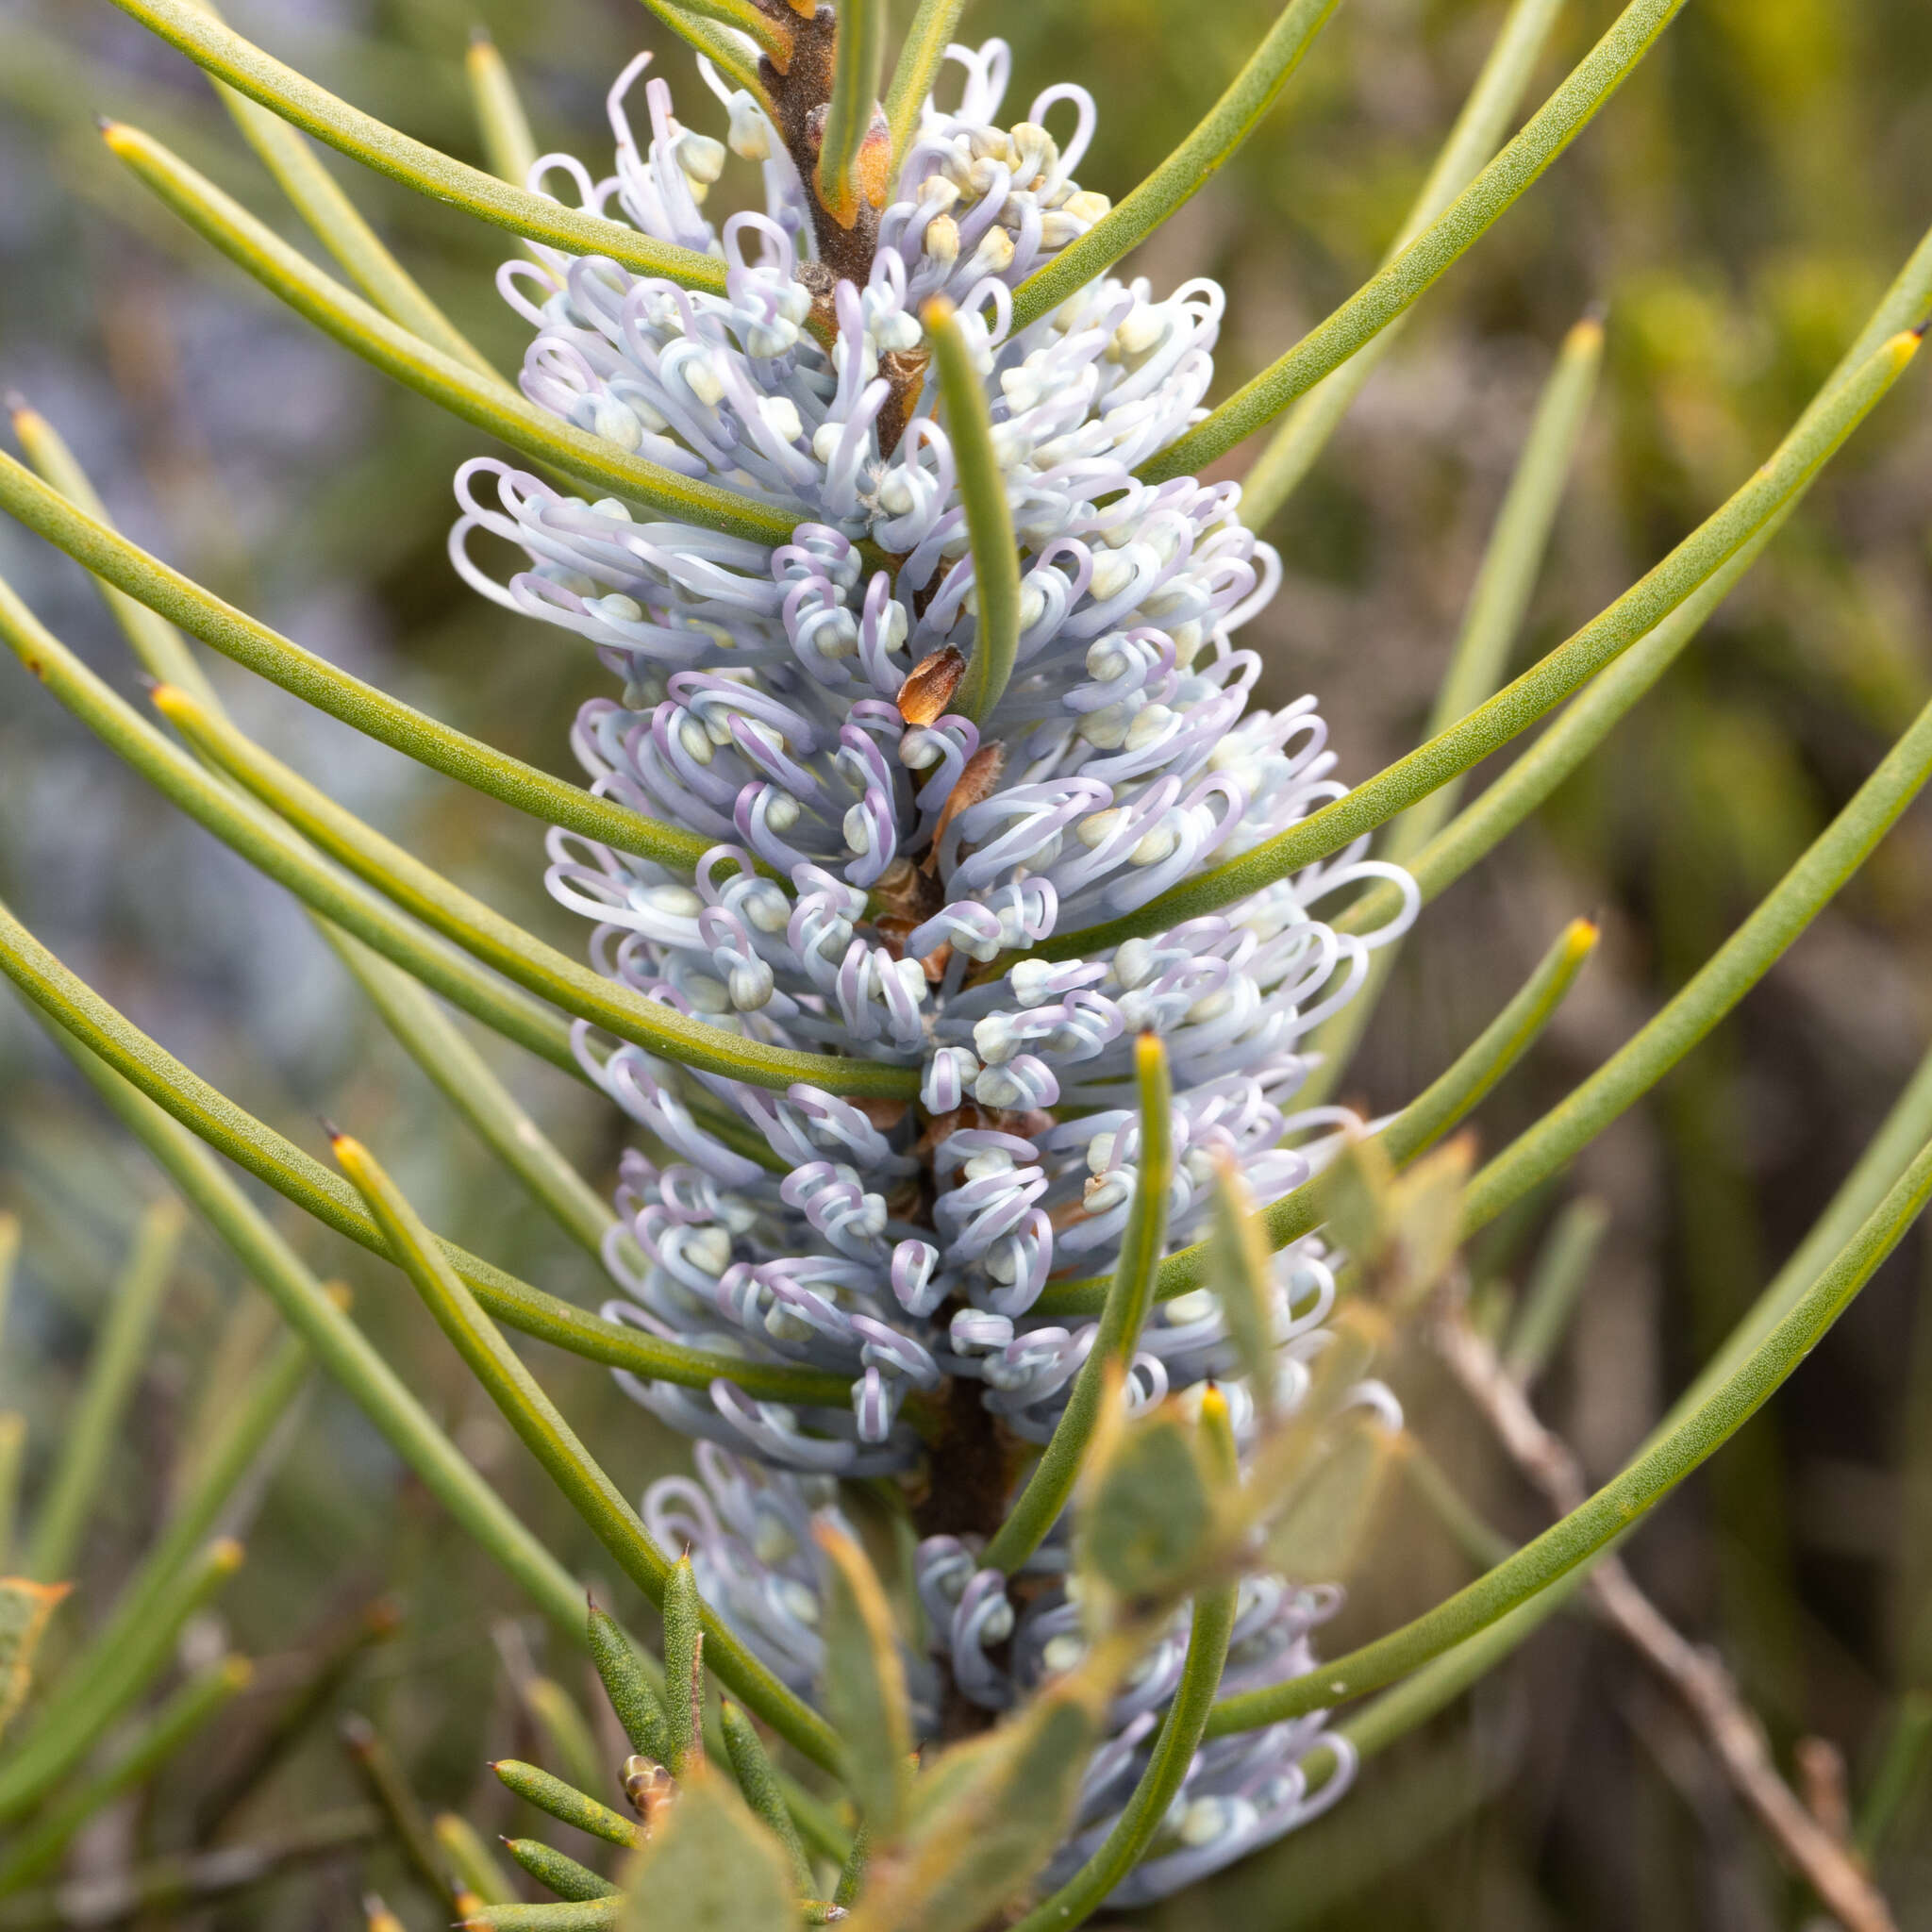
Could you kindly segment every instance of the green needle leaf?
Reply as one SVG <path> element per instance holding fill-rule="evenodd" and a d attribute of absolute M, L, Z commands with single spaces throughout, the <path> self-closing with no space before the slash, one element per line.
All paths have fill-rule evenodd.
<path fill-rule="evenodd" d="M 11 1747 L 0 1774 L 0 1820 L 13 1819 L 31 1807 L 62 1775 L 77 1763 L 169 1665 L 180 1629 L 227 1581 L 242 1562 L 242 1545 L 225 1537 L 209 1543 L 157 1591 L 147 1616 L 110 1648 L 97 1637 L 71 1664 L 40 1707 L 25 1740 Z"/>
<path fill-rule="evenodd" d="M 658 1764 L 668 1764 L 673 1751 L 664 1706 L 626 1636 L 608 1615 L 592 1603 L 588 1606 L 586 1629 L 590 1653 L 616 1716 L 633 1750 Z"/>
<path fill-rule="evenodd" d="M 890 182 L 885 171 L 887 152 L 882 143 L 874 167 L 861 170 L 861 151 L 873 131 L 883 65 L 885 28 L 885 0 L 839 0 L 831 89 L 825 110 L 815 185 L 820 202 L 843 229 L 855 226 L 862 198 L 880 205 Z"/>
<path fill-rule="evenodd" d="M 508 1759 L 495 1761 L 491 1768 L 508 1790 L 553 1818 L 604 1840 L 630 1849 L 642 1841 L 643 1834 L 636 1819 L 627 1819 L 544 1769 L 518 1760 Z"/>
<path fill-rule="evenodd" d="M 1504 1360 L 1510 1376 L 1525 1387 L 1534 1382 L 1559 1345 L 1609 1223 L 1609 1212 L 1602 1201 L 1587 1195 L 1568 1204 L 1549 1233 L 1524 1291 L 1522 1309 L 1509 1339 Z"/>
<path fill-rule="evenodd" d="M 69 1592 L 70 1585 L 45 1586 L 23 1577 L 0 1577 L 0 1735 L 4 1735 L 32 1688 L 38 1648 L 54 1610 Z"/>
<path fill-rule="evenodd" d="M 431 1823 L 432 1836 L 461 1887 L 487 1904 L 508 1903 L 516 1897 L 515 1884 L 474 1828 L 457 1813 L 439 1813 Z"/>
<path fill-rule="evenodd" d="M 527 1840 L 505 1840 L 504 1848 L 524 1870 L 561 1899 L 576 1902 L 619 1897 L 618 1888 L 569 1857 L 540 1842 Z"/>
<path fill-rule="evenodd" d="M 1825 406 L 1807 412 L 1773 456 L 1740 491 L 1613 604 L 1477 709 L 1331 804 L 1238 858 L 1163 892 L 1135 911 L 1101 926 L 1058 934 L 1034 948 L 1034 957 L 1056 959 L 1086 955 L 1221 908 L 1313 862 L 1405 810 L 1503 745 L 1642 638 L 1719 570 L 1813 477 L 1912 360 L 1919 341 L 1901 334 L 1881 346 L 1848 383 L 1821 399 Z"/>
<path fill-rule="evenodd" d="M 1196 193 L 1240 146 L 1271 106 L 1334 10 L 1338 0 L 1289 0 L 1272 29 L 1209 112 L 1158 167 L 1093 226 L 1023 281 L 1014 292 L 1011 334 L 1016 337 L 1127 254 Z"/>
<path fill-rule="evenodd" d="M 1286 354 L 1136 473 L 1142 481 L 1157 482 L 1200 470 L 1274 417 L 1338 367 L 1423 294 L 1541 175 L 1619 88 L 1684 4 L 1684 0 L 1631 0 L 1604 36 L 1524 126 L 1437 219 L 1424 227 L 1395 258 Z"/>
<path fill-rule="evenodd" d="M 604 255 L 641 274 L 664 276 L 691 288 L 724 292 L 723 262 L 702 254 L 655 242 L 625 225 L 585 214 L 463 164 L 388 126 L 326 92 L 186 0 L 115 0 L 115 4 L 221 81 L 350 158 L 421 193 L 519 236 L 543 242 L 576 255 Z"/>
<path fill-rule="evenodd" d="M 987 400 L 951 302 L 937 297 L 926 304 L 921 315 L 933 358 L 952 446 L 973 558 L 976 641 L 950 708 L 982 725 L 997 705 L 1011 676 L 1019 640 L 1021 590 L 1019 558 L 1004 475 L 996 458 Z"/>
<path fill-rule="evenodd" d="M 474 27 L 465 60 L 466 78 L 486 158 L 492 175 L 515 187 L 524 187 L 539 155 L 526 112 L 507 64 L 486 28 Z"/>
<path fill-rule="evenodd" d="M 895 182 L 905 156 L 919 125 L 922 108 L 933 92 L 947 46 L 953 40 L 964 0 L 922 0 L 909 26 L 884 103 L 892 142 L 887 180 Z"/>
<path fill-rule="evenodd" d="M 607 1932 L 616 1924 L 621 1899 L 608 1898 L 577 1903 L 490 1905 L 460 1922 L 463 1928 L 477 1928 L 477 1932 Z"/>
<path fill-rule="evenodd" d="M 500 382 L 497 372 L 425 294 L 366 222 L 301 134 L 282 119 L 217 80 L 211 85 L 240 129 L 307 225 L 375 305 L 401 326 L 492 382 Z M 220 17 L 210 0 L 189 0 L 212 20 Z"/>
<path fill-rule="evenodd" d="M 981 1565 L 1013 1573 L 1040 1545 L 1067 1505 L 1103 1414 L 1109 1371 L 1123 1373 L 1130 1364 L 1154 1297 L 1157 1270 L 1165 1238 L 1174 1168 L 1171 1074 L 1165 1051 L 1157 1036 L 1145 1032 L 1136 1040 L 1135 1059 L 1140 1118 L 1138 1170 L 1116 1268 L 1101 1305 L 1098 1333 L 1077 1374 L 1066 1407 L 1024 1489 L 981 1556 Z"/>
<path fill-rule="evenodd" d="M 0 904 L 0 967 L 54 1023 L 200 1138 L 321 1221 L 383 1258 L 393 1258 L 381 1229 L 345 1182 L 175 1060 L 51 955 Z M 691 1350 L 597 1316 L 533 1287 L 455 1245 L 442 1241 L 441 1250 L 493 1315 L 568 1352 L 644 1376 L 701 1388 L 723 1376 L 763 1399 L 822 1404 L 849 1400 L 847 1381 L 827 1372 Z M 574 1593 L 567 1626 L 580 1628 Z"/>
<path fill-rule="evenodd" d="M 26 1441 L 26 1423 L 24 1414 L 0 1410 L 0 1578 L 9 1574 L 14 1528 Z M 0 1666 L 0 1732 L 4 1732 L 6 1709 L 5 1672 Z"/>
<path fill-rule="evenodd" d="M 1592 923 L 1579 919 L 1567 926 L 1526 982 L 1491 1023 L 1430 1087 L 1383 1128 L 1374 1141 L 1389 1161 L 1398 1166 L 1418 1157 L 1470 1112 L 1527 1049 L 1554 1015 L 1595 945 L 1598 934 Z M 1268 1247 L 1277 1250 L 1320 1225 L 1328 1213 L 1329 1192 L 1336 1183 L 1326 1173 L 1318 1174 L 1263 1210 L 1258 1218 Z M 1201 1288 L 1209 1278 L 1213 1243 L 1203 1241 L 1160 1260 L 1154 1274 L 1153 1299 L 1164 1302 Z M 1034 1306 L 1038 1314 L 1058 1317 L 1097 1312 L 1108 1287 L 1102 1277 L 1050 1283 Z"/>
<path fill-rule="evenodd" d="M 25 1554 L 25 1574 L 40 1582 L 60 1582 L 69 1569 L 97 1499 L 126 1408 L 147 1359 L 149 1343 L 175 1269 L 187 1217 L 178 1200 L 165 1196 L 149 1207 L 141 1218 L 130 1256 L 113 1292 L 88 1364 L 85 1378 L 62 1431 L 58 1454 Z"/>
<path fill-rule="evenodd" d="M 153 702 L 200 753 L 288 821 L 305 839 L 353 871 L 411 914 L 516 982 L 616 1035 L 681 1064 L 782 1091 L 802 1080 L 845 1093 L 910 1098 L 917 1091 L 919 1072 L 913 1067 L 779 1048 L 691 1018 L 676 1009 L 645 998 L 542 942 L 446 880 L 401 846 L 377 833 L 189 695 L 163 685 L 153 692 Z"/>
<path fill-rule="evenodd" d="M 648 10 L 741 88 L 751 92 L 769 114 L 772 106 L 755 58 L 732 33 L 723 30 L 726 22 L 757 39 L 758 45 L 789 61 L 792 39 L 781 24 L 760 15 L 748 0 L 642 0 Z M 759 25 L 757 32 L 749 23 L 754 17 Z"/>
<path fill-rule="evenodd" d="M 342 1719 L 340 1729 L 341 1740 L 367 1790 L 386 1819 L 391 1835 L 408 1866 L 446 1911 L 457 1909 L 455 1888 L 425 1813 L 412 1787 L 381 1734 L 365 1717 L 353 1712 Z"/>
<path fill-rule="evenodd" d="M 809 1896 L 816 1883 L 808 1857 L 788 1807 L 774 1768 L 748 1714 L 727 1698 L 722 1703 L 722 1730 L 730 1764 L 741 1794 L 753 1812 L 782 1844 L 791 1866 L 794 1889 L 799 1898 Z"/>
<path fill-rule="evenodd" d="M 232 1657 L 203 1671 L 181 1687 L 147 1720 L 108 1768 L 73 1791 L 11 1845 L 0 1863 L 0 1895 L 14 1892 L 56 1863 L 75 1833 L 99 1810 L 165 1769 L 213 1716 L 249 1683 L 253 1669 L 246 1659 Z"/>
<path fill-rule="evenodd" d="M 1230 1341 L 1264 1422 L 1273 1420 L 1277 1407 L 1274 1386 L 1276 1357 L 1274 1330 L 1271 1253 L 1238 1162 L 1229 1155 L 1218 1158 L 1208 1260 L 1209 1283 L 1217 1297 Z"/>
<path fill-rule="evenodd" d="M 1385 269 L 1446 208 L 1493 153 L 1518 106 L 1564 0 L 1514 0 L 1483 67 L 1443 146 L 1382 264 Z M 1269 524 L 1314 463 L 1338 425 L 1400 336 L 1407 316 L 1396 318 L 1293 405 L 1278 430 L 1241 479 L 1241 515 L 1249 528 L 1258 532 Z"/>
<path fill-rule="evenodd" d="M 535 458 L 599 489 L 646 506 L 659 514 L 769 545 L 788 541 L 796 524 L 809 516 L 802 506 L 795 516 L 762 501 L 689 477 L 635 456 L 538 408 L 499 378 L 481 379 L 474 369 L 412 334 L 331 279 L 229 197 L 153 138 L 125 124 L 108 123 L 102 135 L 111 152 L 176 213 L 286 304 L 362 358 L 456 415 Z"/>
<path fill-rule="evenodd" d="M 670 1751 L 667 1766 L 677 1777 L 688 1775 L 694 1762 L 703 1760 L 703 1656 L 706 1627 L 693 1568 L 687 1551 L 668 1569 L 661 1598 L 664 1625 L 665 1698 Z"/>
<path fill-rule="evenodd" d="M 671 1589 L 674 1569 L 615 1485 L 591 1457 L 454 1270 L 436 1239 L 366 1148 L 340 1133 L 332 1142 L 337 1159 L 363 1196 L 390 1248 L 436 1320 L 508 1424 L 625 1574 L 667 1617 L 667 1669 L 676 1689 L 670 1627 L 678 1611 L 677 1593 Z M 758 1661 L 708 1607 L 697 1607 L 709 1668 L 748 1706 L 811 1760 L 835 1771 L 839 1761 L 839 1742 L 822 1720 Z M 681 1740 L 675 1695 L 671 1728 L 675 1751 Z"/>
<path fill-rule="evenodd" d="M 1470 1184 L 1463 1223 L 1465 1238 L 1559 1168 L 1690 1053 L 1751 990 L 1857 869 L 1932 774 L 1932 705 L 1928 705 L 1850 801 L 1745 921 L 1652 1021 L 1558 1105 L 1485 1166 Z"/>
<path fill-rule="evenodd" d="M 1750 1357 L 1681 1423 L 1580 1506 L 1484 1575 L 1407 1625 L 1286 1684 L 1229 1697 L 1217 1705 L 1207 1728 L 1209 1736 L 1253 1729 L 1363 1694 L 1403 1676 L 1544 1595 L 1624 1534 L 1743 1424 L 1809 1354 L 1908 1229 L 1932 1194 L 1932 1146 L 1925 1147 L 1840 1255 Z"/>
<path fill-rule="evenodd" d="M 703 841 L 521 762 L 407 706 L 304 649 L 145 553 L 100 519 L 90 515 L 0 451 L 0 506 L 92 573 L 229 658 L 352 727 L 540 821 L 559 824 L 603 843 L 671 865 L 689 867 L 706 847 Z"/>

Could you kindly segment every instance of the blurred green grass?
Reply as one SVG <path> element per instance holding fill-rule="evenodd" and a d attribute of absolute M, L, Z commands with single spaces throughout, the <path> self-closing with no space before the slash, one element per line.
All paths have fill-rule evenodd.
<path fill-rule="evenodd" d="M 1802 405 L 1932 214 L 1932 43 L 1922 0 L 1699 0 L 1573 152 L 1435 291 L 1273 534 L 1289 566 L 1282 597 L 1254 627 L 1274 701 L 1319 691 L 1347 775 L 1365 775 L 1414 741 L 1541 374 L 1579 311 L 1608 305 L 1607 375 L 1524 646 L 1544 648 L 1610 598 L 1742 478 Z M 96 108 L 147 125 L 279 223 L 275 197 L 193 73 L 99 0 L 8 0 L 0 17 L 0 374 L 70 435 L 128 527 L 204 580 L 456 724 L 559 771 L 571 715 L 602 675 L 585 654 L 474 600 L 447 568 L 448 475 L 476 439 L 306 335 L 141 199 L 93 138 Z M 1378 1109 L 1406 1098 L 1480 1026 L 1567 916 L 1601 909 L 1607 943 L 1548 1041 L 1479 1118 L 1491 1147 L 1556 1098 L 1689 974 L 1853 788 L 1932 685 L 1932 408 L 1920 378 L 1871 423 L 1680 667 L 1524 834 L 1426 914 L 1344 1091 Z M 1603 1632 L 1566 1621 L 1409 1749 L 1377 1762 L 1336 1815 L 1158 1913 L 1162 1927 L 1748 1927 L 1793 1923 L 1797 1903 L 1672 1709 Z M 1537 1209 L 1588 1187 L 1614 1218 L 1546 1407 L 1597 1473 L 1633 1444 L 1823 1205 L 1932 1031 L 1932 822 L 1923 805 L 1726 1029 Z M 205 1074 L 291 1133 L 321 1108 L 377 1145 L 440 1226 L 550 1289 L 600 1293 L 386 1039 L 273 891 L 161 813 L 17 675 L 0 702 L 0 891 L 73 963 Z M 1765 1416 L 1644 1533 L 1635 1567 L 1673 1616 L 1729 1657 L 1781 1748 L 1815 1730 L 1869 1771 L 1898 1690 L 1932 1684 L 1932 1332 L 1920 1237 Z M 1232 388 L 1345 294 L 1375 265 L 1482 56 L 1501 8 L 1468 0 L 1349 0 L 1257 136 L 1135 265 L 1162 285 L 1208 272 L 1229 289 L 1219 383 Z M 321 1390 L 255 1517 L 251 1559 L 220 1612 L 254 1655 L 288 1654 L 326 1607 L 388 1586 L 405 1621 L 352 1687 L 431 1801 L 514 1829 L 478 1774 L 486 1755 L 540 1755 L 507 1690 L 491 1624 L 523 1607 L 410 1487 L 346 1404 Z M 709 108 L 686 58 L 631 0 L 236 5 L 236 23 L 358 104 L 456 153 L 474 154 L 458 59 L 474 18 L 487 22 L 530 95 L 540 142 L 600 157 L 607 79 L 636 46 L 654 44 L 694 122 Z M 8 1006 L 0 1007 L 0 1197 L 25 1219 L 25 1260 L 0 1388 L 30 1418 L 33 1492 L 136 1207 L 157 1185 Z M 971 0 L 967 30 L 1013 43 L 1009 119 L 1057 79 L 1088 84 L 1102 114 L 1082 181 L 1118 195 L 1194 121 L 1273 16 L 1257 0 L 1191 8 L 1153 0 Z M 581 934 L 542 898 L 536 831 L 223 674 L 248 726 L 429 858 L 564 946 Z M 104 1601 L 152 1522 L 238 1289 L 231 1266 L 197 1238 L 90 1546 L 74 1628 Z M 290 1222 L 306 1253 L 354 1284 L 357 1316 L 525 1517 L 592 1575 L 597 1553 L 496 1422 L 394 1274 Z M 509 367 L 519 332 L 490 285 L 501 240 L 340 163 L 338 171 L 459 325 Z M 1399 1382 L 1420 1430 L 1494 1520 L 1526 1535 L 1541 1520 L 1456 1397 L 1417 1359 Z M 540 1372 L 626 1490 L 683 1455 L 598 1372 L 545 1353 Z M 198 1921 L 226 1926 L 342 1925 L 365 1879 L 425 1926 L 434 1912 L 383 1852 L 359 1874 L 332 1866 Z M 1421 1514 L 1396 1513 L 1344 1627 L 1363 1634 L 1462 1581 L 1460 1561 Z M 2 529 L 0 568 L 125 691 L 129 666 L 77 572 Z M 555 1074 L 491 1053 L 520 1093 L 601 1185 L 623 1141 L 612 1113 Z M 325 1724 L 240 1820 L 258 1827 L 354 1795 Z M 1882 1872 L 1907 1925 L 1932 1925 L 1932 1793 L 1918 1791 Z M 1567 7 L 1534 92 L 1540 97 L 1615 11 L 1597 0 Z M 169 1844 L 180 1803 L 123 1821 L 132 1843 Z M 1520 1276 L 1537 1218 L 1493 1271 Z"/>

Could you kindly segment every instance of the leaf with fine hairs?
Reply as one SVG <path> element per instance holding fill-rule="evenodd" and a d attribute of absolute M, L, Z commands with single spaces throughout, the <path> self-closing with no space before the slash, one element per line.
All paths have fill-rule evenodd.
<path fill-rule="evenodd" d="M 52 1612 L 69 1591 L 69 1584 L 46 1585 L 21 1577 L 0 1578 L 0 1735 L 23 1704 L 31 1686 L 33 1660 Z"/>
<path fill-rule="evenodd" d="M 843 1742 L 845 1777 L 873 1844 L 889 1844 L 896 1836 L 904 1812 L 913 1744 L 905 1674 L 898 1639 L 886 1594 L 861 1546 L 839 1525 L 823 1518 L 813 1525 L 815 1539 L 828 1564 L 821 1698 L 825 1713 Z"/>

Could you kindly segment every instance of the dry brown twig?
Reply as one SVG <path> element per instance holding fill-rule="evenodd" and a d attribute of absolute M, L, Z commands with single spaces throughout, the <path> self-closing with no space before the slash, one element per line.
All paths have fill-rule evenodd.
<path fill-rule="evenodd" d="M 1597 1607 L 1685 1704 L 1731 1785 L 1785 1857 L 1848 1932 L 1897 1932 L 1889 1906 L 1843 1840 L 1806 1805 L 1779 1774 L 1762 1729 L 1719 1657 L 1691 1643 L 1664 1617 L 1613 1553 L 1596 1560 L 1587 1584 Z M 1585 1502 L 1590 1487 L 1569 1445 L 1539 1421 L 1523 1388 L 1457 1306 L 1435 1324 L 1436 1351 L 1491 1424 L 1507 1454 L 1560 1515 Z"/>

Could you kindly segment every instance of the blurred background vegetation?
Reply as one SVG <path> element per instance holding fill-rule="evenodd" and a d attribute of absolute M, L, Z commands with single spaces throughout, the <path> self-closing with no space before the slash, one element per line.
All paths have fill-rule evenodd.
<path fill-rule="evenodd" d="M 1363 776 L 1414 742 L 1537 390 L 1565 329 L 1591 304 L 1607 306 L 1607 371 L 1524 644 L 1525 660 L 1598 609 L 1744 478 L 1830 366 L 1932 214 L 1932 42 L 1923 0 L 1697 0 L 1572 154 L 1431 296 L 1276 527 L 1288 581 L 1254 629 L 1272 702 L 1319 692 L 1348 775 Z M 445 561 L 450 473 L 478 439 L 307 332 L 142 196 L 96 142 L 95 110 L 144 125 L 292 234 L 276 199 L 195 72 L 100 0 L 0 0 L 0 375 L 67 434 L 136 538 L 317 650 L 520 757 L 563 771 L 575 707 L 606 680 L 587 653 L 465 592 Z M 1406 1098 L 1481 1026 L 1570 915 L 1600 911 L 1607 943 L 1549 1037 L 1478 1119 L 1491 1149 L 1558 1097 L 1688 976 L 1852 791 L 1932 689 L 1932 399 L 1920 377 L 1880 410 L 1692 650 L 1536 822 L 1428 912 L 1342 1091 L 1378 1110 Z M 1478 1254 L 1480 1280 L 1519 1282 L 1564 1199 L 1600 1199 L 1608 1229 L 1543 1407 L 1598 1476 L 1617 1466 L 1807 1227 L 1918 1058 L 1932 1025 L 1932 815 L 1922 803 L 1721 1034 Z M 1797 1923 L 1803 1908 L 1676 1709 L 1609 1634 L 1571 1616 L 1410 1744 L 1376 1762 L 1334 1815 L 1158 1913 L 1160 1927 L 1761 1927 Z M 437 1226 L 549 1289 L 598 1299 L 591 1265 L 564 1248 L 390 1041 L 290 901 L 164 807 L 10 665 L 0 702 L 0 892 L 68 962 L 200 1073 L 307 1145 L 321 1109 L 375 1144 Z M 1932 1690 L 1932 1286 L 1920 1233 L 1768 1411 L 1646 1527 L 1632 1560 L 1664 1607 L 1731 1662 L 1780 1748 L 1822 1735 L 1868 1780 L 1906 1689 Z M 69 1862 L 79 1875 L 192 1841 L 222 1775 L 386 1593 L 397 1628 L 355 1652 L 332 1707 L 373 1718 L 427 1804 L 519 1829 L 483 1759 L 552 1750 L 518 1685 L 549 1665 L 591 1707 L 577 1664 L 415 1489 L 347 1403 L 320 1386 L 289 1426 L 247 1528 L 249 1562 L 187 1642 L 262 1660 L 186 1784 L 103 1814 Z M 1221 383 L 1251 374 L 1374 269 L 1495 31 L 1497 0 L 1347 0 L 1260 132 L 1135 264 L 1160 286 L 1208 272 L 1229 289 Z M 654 44 L 696 125 L 713 112 L 684 55 L 628 0 L 233 0 L 237 26 L 354 102 L 455 154 L 475 154 L 459 58 L 474 22 L 488 25 L 527 92 L 540 141 L 606 164 L 602 91 L 628 53 Z M 0 1391 L 28 1421 L 30 1505 L 155 1174 L 9 1001 L 0 1002 L 0 1195 L 25 1233 Z M 1210 103 L 1274 14 L 1268 0 L 969 0 L 966 31 L 1013 42 L 1012 119 L 1052 81 L 1084 81 L 1102 110 L 1082 182 L 1119 196 Z M 271 1336 L 227 1259 L 192 1234 L 62 1616 L 79 1632 L 125 1575 L 237 1371 Z M 541 896 L 539 831 L 214 662 L 243 725 L 455 876 L 572 950 L 582 932 Z M 279 1207 L 277 1217 L 466 1450 L 570 1565 L 599 1575 L 600 1553 L 513 1442 L 397 1277 Z M 330 158 L 440 304 L 506 367 L 521 343 L 490 282 L 502 239 Z M 204 1910 L 158 1906 L 147 1924 L 341 1927 L 374 1884 L 418 1927 L 447 1916 L 375 1845 Z M 1493 1522 L 1526 1536 L 1544 1520 L 1441 1374 L 1418 1357 L 1395 1375 L 1419 1431 Z M 356 1798 L 355 1775 L 325 1710 L 208 1840 L 239 1843 Z M 1398 1508 L 1334 1643 L 1414 1613 L 1469 1574 L 1427 1516 Z M 590 1365 L 545 1353 L 541 1373 L 601 1459 L 632 1492 L 684 1454 Z M 130 663 L 79 571 L 6 525 L 0 567 L 48 623 L 125 691 Z M 602 1186 L 623 1140 L 613 1108 L 485 1042 L 522 1098 Z M 1882 1874 L 1907 1925 L 1932 1926 L 1932 1791 L 1923 1776 L 1892 1828 Z M 1614 13 L 1607 0 L 1572 0 L 1531 92 L 1539 99 Z"/>

